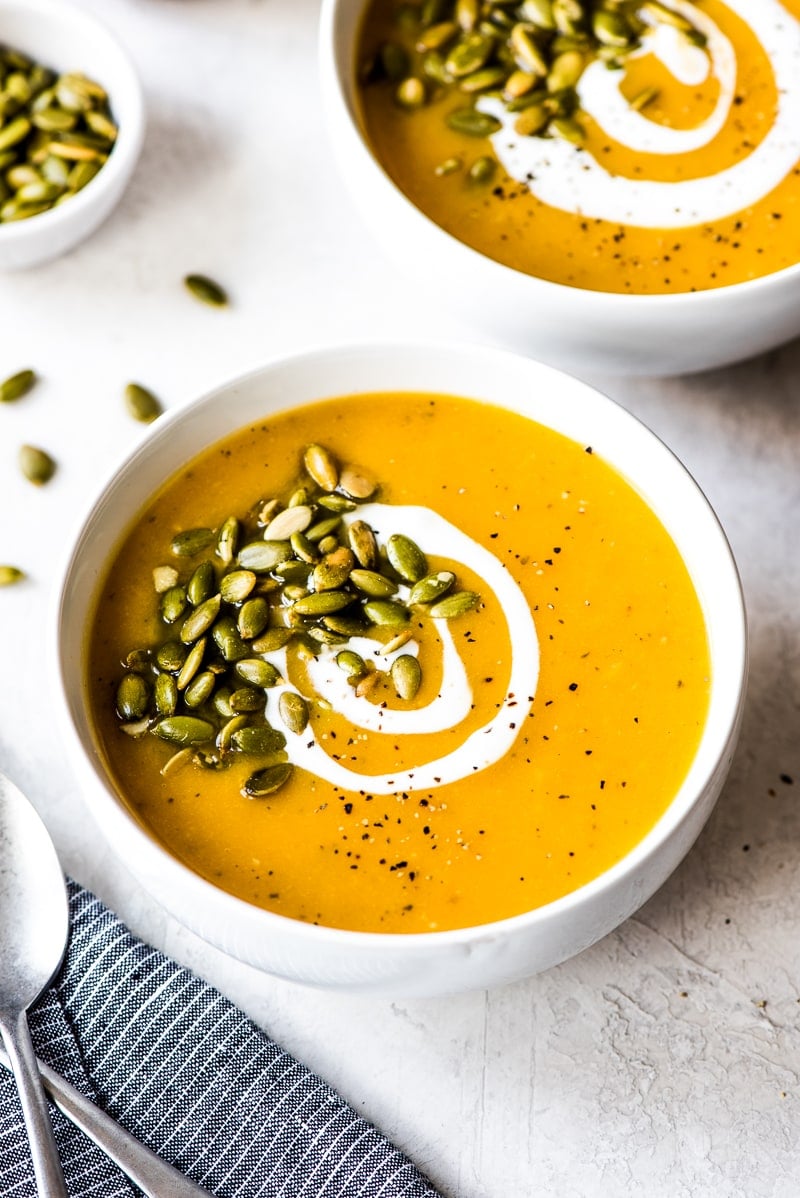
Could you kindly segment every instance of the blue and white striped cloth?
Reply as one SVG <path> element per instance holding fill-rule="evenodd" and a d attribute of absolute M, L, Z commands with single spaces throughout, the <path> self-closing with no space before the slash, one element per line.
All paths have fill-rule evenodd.
<path fill-rule="evenodd" d="M 39 1056 L 156 1152 L 219 1198 L 432 1198 L 437 1194 L 409 1161 L 374 1128 L 364 1121 L 327 1085 L 262 1033 L 233 1005 L 203 981 L 131 935 L 121 922 L 91 894 L 70 882 L 71 935 L 65 964 L 55 983 L 30 1014 L 33 1037 Z M 51 1108 L 70 1198 L 133 1198 L 139 1191 L 59 1111 Z M 0 1068 L 0 1195 L 4 1198 L 33 1198 L 36 1192 L 21 1112 L 12 1079 Z"/>

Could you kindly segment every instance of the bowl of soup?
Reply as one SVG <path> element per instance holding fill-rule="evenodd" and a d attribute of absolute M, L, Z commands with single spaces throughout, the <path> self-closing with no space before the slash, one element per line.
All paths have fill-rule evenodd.
<path fill-rule="evenodd" d="M 388 345 L 325 350 L 270 364 L 162 418 L 102 490 L 72 549 L 58 602 L 57 659 L 67 741 L 90 807 L 113 848 L 152 894 L 181 921 L 224 951 L 270 973 L 311 984 L 388 993 L 438 993 L 499 984 L 547 968 L 593 943 L 644 903 L 687 852 L 713 807 L 731 760 L 741 709 L 747 648 L 738 575 L 724 534 L 698 487 L 664 445 L 630 415 L 589 387 L 546 366 L 501 351 L 463 345 Z"/>
<path fill-rule="evenodd" d="M 324 111 L 341 172 L 366 223 L 404 270 L 425 281 L 425 289 L 495 338 L 567 369 L 669 374 L 720 366 L 770 348 L 800 332 L 800 17 L 798 0 L 684 2 L 653 0 L 590 6 L 577 0 L 528 0 L 500 6 L 461 0 L 417 4 L 393 0 L 325 0 L 320 45 Z"/>

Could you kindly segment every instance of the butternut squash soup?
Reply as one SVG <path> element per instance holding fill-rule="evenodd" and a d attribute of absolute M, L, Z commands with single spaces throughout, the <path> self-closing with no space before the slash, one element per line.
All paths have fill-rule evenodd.
<path fill-rule="evenodd" d="M 377 159 L 408 198 L 447 232 L 496 261 L 546 280 L 598 291 L 640 293 L 690 292 L 744 282 L 800 263 L 800 0 L 425 0 L 370 0 L 359 41 L 359 91 L 363 123 Z"/>
<path fill-rule="evenodd" d="M 418 393 L 359 395 L 306 405 L 245 428 L 190 462 L 156 494 L 125 537 L 101 588 L 92 621 L 87 684 L 98 744 L 120 794 L 144 826 L 175 856 L 206 879 L 249 902 L 295 919 L 358 931 L 423 932 L 478 925 L 527 911 L 571 892 L 618 862 L 652 828 L 680 787 L 698 746 L 709 702 L 709 655 L 703 616 L 688 572 L 668 533 L 636 491 L 592 450 L 517 414 L 474 400 Z"/>

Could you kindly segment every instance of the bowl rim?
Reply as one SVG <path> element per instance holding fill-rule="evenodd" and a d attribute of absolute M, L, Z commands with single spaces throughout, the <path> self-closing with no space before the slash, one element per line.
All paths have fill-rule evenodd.
<path fill-rule="evenodd" d="M 465 260 L 471 259 L 473 269 L 493 275 L 499 285 L 510 278 L 517 281 L 516 285 L 529 285 L 532 291 L 540 291 L 543 302 L 557 295 L 578 304 L 578 297 L 599 300 L 620 310 L 620 315 L 644 304 L 650 310 L 674 308 L 686 304 L 694 309 L 714 303 L 721 305 L 736 302 L 743 296 L 757 299 L 760 291 L 800 277 L 800 262 L 752 279 L 715 288 L 667 293 L 634 293 L 607 291 L 561 283 L 522 271 L 499 261 L 477 250 L 446 230 L 409 199 L 374 154 L 358 116 L 355 95 L 351 95 L 353 80 L 347 78 L 337 50 L 337 21 L 346 0 L 322 0 L 318 37 L 318 55 L 323 94 L 333 98 L 334 104 L 324 104 L 327 123 L 332 128 L 336 119 L 343 120 L 354 145 L 360 146 L 363 162 L 368 163 L 409 217 L 426 229 L 428 236 L 439 236 L 448 245 L 450 253 L 462 252 Z M 354 50 L 361 19 L 368 0 L 361 0 L 361 6 L 350 37 L 350 48 Z"/>
<path fill-rule="evenodd" d="M 89 183 L 66 202 L 55 206 L 24 220 L 0 223 L 0 246 L 44 236 L 79 217 L 80 213 L 101 201 L 103 194 L 114 189 L 128 174 L 138 158 L 144 138 L 146 120 L 143 89 L 131 56 L 105 22 L 89 11 L 75 5 L 69 0 L 0 0 L 0 38 L 1 42 L 3 13 L 19 12 L 28 17 L 91 30 L 94 36 L 104 41 L 117 57 L 117 65 L 126 73 L 125 86 L 128 93 L 130 109 L 118 127 L 118 134 L 106 161 Z M 113 88 L 107 88 L 112 113 L 114 109 Z"/>
<path fill-rule="evenodd" d="M 533 929 L 596 900 L 603 893 L 630 878 L 665 846 L 705 795 L 735 741 L 742 714 L 748 663 L 748 631 L 742 583 L 731 548 L 717 515 L 696 480 L 665 442 L 637 417 L 597 388 L 559 369 L 508 350 L 483 344 L 443 340 L 379 340 L 318 345 L 300 352 L 275 356 L 237 376 L 226 378 L 197 397 L 164 413 L 135 446 L 108 469 L 104 481 L 67 542 L 49 621 L 50 658 L 59 698 L 57 706 L 64 738 L 97 783 L 84 798 L 91 811 L 104 807 L 150 859 L 155 855 L 173 877 L 177 873 L 198 896 L 204 896 L 224 918 L 264 929 L 289 930 L 294 941 L 312 945 L 323 938 L 327 944 L 361 952 L 378 947 L 392 955 L 409 948 L 432 955 L 447 946 L 471 945 L 509 935 L 519 928 Z M 588 882 L 546 904 L 502 919 L 455 929 L 402 933 L 359 931 L 309 923 L 261 908 L 214 885 L 175 857 L 147 831 L 117 792 L 97 752 L 85 744 L 73 718 L 69 683 L 64 670 L 64 611 L 73 573 L 96 522 L 100 521 L 108 494 L 178 427 L 238 388 L 279 371 L 316 367 L 323 379 L 325 366 L 338 357 L 398 354 L 472 355 L 566 379 L 608 409 L 635 435 L 649 441 L 689 489 L 704 512 L 728 571 L 728 598 L 735 635 L 723 650 L 736 684 L 717 698 L 725 709 L 716 743 L 703 775 L 688 794 L 686 777 L 656 823 L 622 858 Z M 323 381 L 319 391 L 298 403 L 274 406 L 269 412 L 281 413 L 328 397 Z M 692 771 L 708 736 L 708 718 L 688 770 Z M 199 450 L 179 460 L 160 485 L 176 474 Z M 107 558 L 94 574 L 93 599 L 104 576 Z M 129 515 L 118 531 L 117 546 L 136 517 Z M 636 490 L 636 480 L 624 474 L 615 460 L 607 461 Z M 715 656 L 711 654 L 712 684 L 708 710 L 714 697 Z M 490 401 L 507 410 L 518 411 L 501 398 Z M 224 436 L 246 426 L 246 422 L 233 425 Z M 697 589 L 696 575 L 689 573 Z"/>

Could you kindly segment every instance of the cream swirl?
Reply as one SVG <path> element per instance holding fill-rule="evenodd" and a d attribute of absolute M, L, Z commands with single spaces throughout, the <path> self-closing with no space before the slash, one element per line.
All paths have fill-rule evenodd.
<path fill-rule="evenodd" d="M 549 206 L 583 216 L 650 228 L 674 228 L 721 219 L 758 202 L 783 181 L 800 159 L 800 25 L 777 0 L 728 0 L 729 7 L 749 24 L 771 64 L 778 96 L 774 122 L 765 137 L 746 158 L 712 175 L 673 182 L 632 179 L 612 174 L 586 151 L 562 140 L 518 136 L 514 131 L 515 115 L 508 113 L 500 100 L 485 97 L 478 106 L 499 119 L 504 127 L 492 137 L 494 149 L 506 172 Z M 667 0 L 669 7 L 690 21 L 708 39 L 705 51 L 690 45 L 667 25 L 655 26 L 644 36 L 640 54 L 653 54 L 683 83 L 698 84 L 712 74 L 719 82 L 719 96 L 713 114 L 693 130 L 674 130 L 659 126 L 631 108 L 619 91 L 619 74 L 596 61 L 587 68 L 578 85 L 580 105 L 608 134 L 633 151 L 667 155 L 689 152 L 709 144 L 725 124 L 735 95 L 737 67 L 732 45 L 712 19 L 687 0 Z"/>
<path fill-rule="evenodd" d="M 377 794 L 434 789 L 487 768 L 508 753 L 529 710 L 535 692 L 539 667 L 538 641 L 531 611 L 517 583 L 493 554 L 429 508 L 374 503 L 360 506 L 349 519 L 363 519 L 383 538 L 401 529 L 421 543 L 429 553 L 463 563 L 477 574 L 498 599 L 507 622 L 511 644 L 511 662 L 506 692 L 496 714 L 445 755 L 378 775 L 362 774 L 332 757 L 319 742 L 311 724 L 300 734 L 287 732 L 288 759 L 318 777 L 347 790 L 365 790 Z M 335 662 L 337 647 L 321 646 L 318 656 L 308 664 L 307 672 L 314 696 L 325 700 L 356 729 L 400 736 L 457 730 L 472 708 L 473 692 L 447 619 L 431 621 L 442 643 L 442 679 L 437 695 L 426 707 L 402 710 L 383 707 L 356 698 Z M 418 646 L 412 641 L 390 656 L 380 656 L 380 646 L 364 637 L 352 644 L 360 654 L 384 669 L 398 653 L 418 653 Z M 265 655 L 287 678 L 288 674 L 285 649 Z M 289 681 L 269 692 L 277 698 L 283 691 L 300 691 Z"/>

